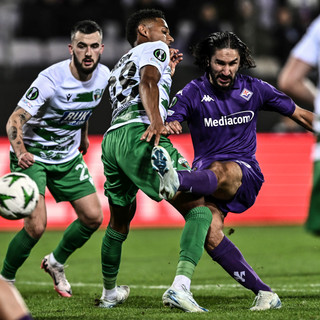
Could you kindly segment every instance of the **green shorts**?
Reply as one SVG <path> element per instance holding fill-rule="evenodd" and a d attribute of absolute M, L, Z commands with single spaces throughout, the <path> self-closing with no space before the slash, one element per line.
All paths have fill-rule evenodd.
<path fill-rule="evenodd" d="M 21 172 L 26 174 L 32 178 L 37 184 L 40 194 L 45 195 L 46 185 L 57 203 L 58 202 L 65 201 L 73 201 L 81 198 L 85 196 L 96 192 L 92 177 L 89 173 L 87 166 L 83 159 L 82 154 L 67 162 L 58 164 L 49 164 L 37 161 L 30 167 L 24 170 L 18 166 L 17 158 L 14 153 L 10 152 L 10 168 L 12 172 Z"/>
<path fill-rule="evenodd" d="M 160 179 L 156 171 L 152 170 L 151 159 L 151 153 L 154 145 L 154 141 L 148 142 L 140 140 L 141 135 L 145 132 L 147 125 L 138 123 L 134 123 L 118 128 L 107 133 L 104 137 L 102 144 L 102 161 L 104 165 L 104 173 L 106 177 L 106 181 L 104 186 L 106 195 L 111 203 L 120 206 L 127 206 L 133 202 L 139 189 L 140 189 L 153 200 L 158 201 L 162 200 L 159 194 Z M 170 155 L 173 162 L 173 166 L 178 170 L 190 170 L 190 167 L 186 160 L 173 146 L 169 139 L 165 137 L 161 137 L 159 144 L 167 150 Z"/>

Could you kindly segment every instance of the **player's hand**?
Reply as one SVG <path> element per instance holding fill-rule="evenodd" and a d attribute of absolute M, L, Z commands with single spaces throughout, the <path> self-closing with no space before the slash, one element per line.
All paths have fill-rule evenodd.
<path fill-rule="evenodd" d="M 171 122 L 166 122 L 165 124 L 166 128 L 170 135 L 171 134 L 178 134 L 182 133 L 182 128 L 181 124 L 177 121 L 176 120 Z"/>
<path fill-rule="evenodd" d="M 89 140 L 87 136 L 86 138 L 82 138 L 80 143 L 79 150 L 84 156 L 87 152 L 89 147 Z"/>
<path fill-rule="evenodd" d="M 26 169 L 32 166 L 34 163 L 35 162 L 33 154 L 32 154 L 28 152 L 22 152 L 18 157 L 18 166 L 22 168 L 22 169 Z"/>
<path fill-rule="evenodd" d="M 161 135 L 165 135 L 166 136 L 168 135 L 168 131 L 166 127 L 165 127 L 163 123 L 158 123 L 160 124 L 150 124 L 147 129 L 142 135 L 140 139 L 141 140 L 145 140 L 148 142 L 150 142 L 153 137 L 155 136 L 155 139 L 154 146 L 157 146 L 159 143 Z"/>
<path fill-rule="evenodd" d="M 174 75 L 176 66 L 183 60 L 183 54 L 178 52 L 180 51 L 177 49 L 170 48 L 169 50 L 170 52 L 170 60 L 169 65 L 171 68 L 171 78 Z"/>

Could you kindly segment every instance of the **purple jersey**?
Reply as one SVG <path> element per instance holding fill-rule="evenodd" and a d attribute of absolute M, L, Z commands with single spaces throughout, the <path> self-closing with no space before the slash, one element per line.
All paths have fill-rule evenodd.
<path fill-rule="evenodd" d="M 236 77 L 233 88 L 227 91 L 216 90 L 205 75 L 192 81 L 176 94 L 169 110 L 167 120 L 168 122 L 176 120 L 180 122 L 187 121 L 190 131 L 194 148 L 194 159 L 193 166 L 199 169 L 203 169 L 210 165 L 213 161 L 232 160 L 237 160 L 250 161 L 255 160 L 256 144 L 256 131 L 257 115 L 259 110 L 264 110 L 275 111 L 287 116 L 292 115 L 295 109 L 295 105 L 291 98 L 279 91 L 271 85 L 261 80 L 246 75 L 238 74 Z"/>

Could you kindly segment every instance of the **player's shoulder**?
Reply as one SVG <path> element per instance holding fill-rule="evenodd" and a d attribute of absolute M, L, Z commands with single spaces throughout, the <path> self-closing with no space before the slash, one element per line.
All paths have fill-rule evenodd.
<path fill-rule="evenodd" d="M 266 82 L 260 79 L 249 75 L 238 73 L 236 79 L 236 85 L 239 85 L 240 87 L 244 85 L 244 86 L 257 87 L 263 86 L 267 83 Z"/>
<path fill-rule="evenodd" d="M 169 48 L 167 44 L 166 44 L 162 41 L 154 41 L 150 42 L 146 42 L 139 45 L 132 49 L 136 49 L 137 52 L 144 53 L 148 54 L 151 53 L 157 57 L 161 57 L 161 59 L 166 58 L 168 55 L 169 57 Z"/>
<path fill-rule="evenodd" d="M 59 83 L 63 81 L 66 77 L 66 75 L 69 70 L 70 59 L 68 59 L 56 63 L 41 71 L 39 75 L 44 77 L 55 83 Z"/>

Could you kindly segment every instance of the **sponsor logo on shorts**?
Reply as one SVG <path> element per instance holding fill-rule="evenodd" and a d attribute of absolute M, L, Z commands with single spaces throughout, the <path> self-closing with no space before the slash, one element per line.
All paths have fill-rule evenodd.
<path fill-rule="evenodd" d="M 207 127 L 213 127 L 228 126 L 239 125 L 243 124 L 248 123 L 252 120 L 254 116 L 254 112 L 249 110 L 245 110 L 247 111 L 242 111 L 228 115 L 224 116 L 222 116 L 218 119 L 210 118 L 204 118 L 204 126 Z"/>

